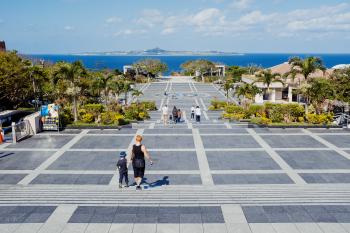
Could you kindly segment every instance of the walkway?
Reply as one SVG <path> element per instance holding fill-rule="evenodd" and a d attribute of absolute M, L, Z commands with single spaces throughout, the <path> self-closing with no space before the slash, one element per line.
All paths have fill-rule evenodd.
<path fill-rule="evenodd" d="M 178 82 L 173 80 L 142 86 L 144 93 L 141 99 L 156 101 L 159 109 L 165 104 L 175 105 L 185 111 L 185 123 L 164 127 L 160 120 L 160 111 L 152 112 L 151 119 L 130 129 L 114 130 L 67 130 L 60 133 L 43 133 L 14 145 L 0 145 L 0 232 L 77 233 L 83 232 L 120 233 L 176 232 L 255 233 L 304 233 L 350 232 L 350 132 L 341 130 L 305 129 L 255 129 L 243 124 L 228 123 L 218 119 L 221 113 L 207 110 L 212 98 L 225 99 L 214 85 L 194 83 L 189 80 Z M 147 173 L 143 191 L 137 192 L 134 187 L 118 190 L 115 166 L 119 151 L 129 148 L 136 134 L 142 134 L 155 162 L 153 166 L 147 165 Z M 204 111 L 203 120 L 199 125 L 189 119 L 189 110 L 192 105 L 199 105 Z"/>

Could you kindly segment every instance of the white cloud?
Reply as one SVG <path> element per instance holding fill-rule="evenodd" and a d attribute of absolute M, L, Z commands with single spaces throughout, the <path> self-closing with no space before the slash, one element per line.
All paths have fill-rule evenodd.
<path fill-rule="evenodd" d="M 71 31 L 75 29 L 73 28 L 75 27 L 71 26 L 68 25 L 64 27 L 64 30 L 69 31 Z"/>
<path fill-rule="evenodd" d="M 233 0 L 233 1 L 230 5 L 230 7 L 238 10 L 245 10 L 249 8 L 253 2 L 253 0 Z"/>
<path fill-rule="evenodd" d="M 175 28 L 164 28 L 161 33 L 163 35 L 167 35 L 175 33 Z"/>
<path fill-rule="evenodd" d="M 203 26 L 212 24 L 214 20 L 215 20 L 222 15 L 219 9 L 213 8 L 210 8 L 203 10 L 194 15 L 190 17 L 190 21 L 193 25 L 198 26 Z"/>
<path fill-rule="evenodd" d="M 108 18 L 104 21 L 108 24 L 111 24 L 121 22 L 122 20 L 122 19 L 118 17 L 113 16 Z"/>
<path fill-rule="evenodd" d="M 164 18 L 159 10 L 153 9 L 147 9 L 143 10 L 142 16 L 136 20 L 136 23 L 147 27 L 152 28 L 156 25 L 162 22 Z"/>
<path fill-rule="evenodd" d="M 114 36 L 125 36 L 139 34 L 143 34 L 147 32 L 147 30 L 139 29 L 124 29 L 126 30 L 121 30 L 115 33 L 114 32 Z"/>

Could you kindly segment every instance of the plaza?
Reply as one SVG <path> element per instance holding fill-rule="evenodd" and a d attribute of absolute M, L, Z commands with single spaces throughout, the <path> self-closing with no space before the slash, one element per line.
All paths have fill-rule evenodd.
<path fill-rule="evenodd" d="M 151 119 L 120 129 L 67 129 L 61 132 L 44 132 L 15 144 L 0 144 L 0 233 L 36 232 L 41 233 L 95 232 L 110 233 L 202 232 L 231 233 L 329 233 L 350 233 L 350 131 L 341 129 L 307 129 L 257 128 L 245 123 L 220 120 L 221 112 L 207 110 L 212 99 L 226 100 L 224 93 L 216 85 L 196 83 L 184 78 L 174 78 L 167 81 L 156 82 L 137 86 L 145 93 L 138 99 L 155 101 L 159 110 L 166 104 L 170 110 L 175 106 L 183 111 L 184 123 L 163 125 L 160 111 L 150 112 Z M 147 165 L 143 191 L 135 191 L 135 186 L 119 189 L 116 167 L 119 152 L 127 150 L 132 145 L 137 134 L 141 134 L 154 162 L 153 166 Z M 201 124 L 190 119 L 190 107 L 199 105 L 202 110 Z M 132 169 L 129 169 L 129 179 L 132 180 Z"/>

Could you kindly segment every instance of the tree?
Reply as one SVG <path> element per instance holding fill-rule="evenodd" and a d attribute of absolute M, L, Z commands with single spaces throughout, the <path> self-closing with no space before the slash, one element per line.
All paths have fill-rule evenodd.
<path fill-rule="evenodd" d="M 181 67 L 184 71 L 186 73 L 192 76 L 196 74 L 196 72 L 199 72 L 202 78 L 203 83 L 204 81 L 204 75 L 212 74 L 211 73 L 215 68 L 215 64 L 212 62 L 207 60 L 199 59 L 201 60 L 188 61 L 182 64 Z"/>
<path fill-rule="evenodd" d="M 144 92 L 135 89 L 135 90 L 132 91 L 132 96 L 137 98 L 138 97 L 144 94 L 142 93 Z"/>
<path fill-rule="evenodd" d="M 123 83 L 123 87 L 122 89 L 125 95 L 125 105 L 128 105 L 128 96 L 129 92 L 133 90 L 132 85 L 132 83 L 128 81 L 124 81 Z"/>
<path fill-rule="evenodd" d="M 28 70 L 29 77 L 32 82 L 33 96 L 34 94 L 34 101 L 35 111 L 38 111 L 38 102 L 40 98 L 43 99 L 44 89 L 46 83 L 50 81 L 49 76 L 47 70 L 44 69 L 43 65 L 32 65 L 29 61 L 28 64 L 27 72 Z"/>
<path fill-rule="evenodd" d="M 231 79 L 232 79 L 236 82 L 242 81 L 241 80 L 243 74 L 248 74 L 248 68 L 239 66 L 229 66 L 226 71 L 226 75 Z"/>
<path fill-rule="evenodd" d="M 256 75 L 257 79 L 252 83 L 254 84 L 258 82 L 262 82 L 267 88 L 267 93 L 270 94 L 270 86 L 274 83 L 282 83 L 280 84 L 284 85 L 284 83 L 281 79 L 281 75 L 278 73 L 272 73 L 270 69 L 269 69 L 261 72 Z"/>
<path fill-rule="evenodd" d="M 225 91 L 226 101 L 228 104 L 229 100 L 229 94 L 231 89 L 232 89 L 234 82 L 232 79 L 228 79 L 222 84 L 221 89 L 223 89 Z"/>
<path fill-rule="evenodd" d="M 78 61 L 71 63 L 61 62 L 57 64 L 58 69 L 54 72 L 54 82 L 56 83 L 59 81 L 66 82 L 68 83 L 68 87 L 66 91 L 67 95 L 72 97 L 73 101 L 73 109 L 74 121 L 77 122 L 78 120 L 78 108 L 77 103 L 78 95 L 80 94 L 81 90 L 80 83 L 81 85 L 81 79 L 87 75 L 87 72 L 83 65 L 80 61 Z"/>
<path fill-rule="evenodd" d="M 133 64 L 133 67 L 136 71 L 136 75 L 140 74 L 145 72 L 147 77 L 148 77 L 148 81 L 150 81 L 151 76 L 154 77 L 157 75 L 167 71 L 168 70 L 168 66 L 164 63 L 157 59 L 143 59 Z"/>
<path fill-rule="evenodd" d="M 104 71 L 100 72 L 97 80 L 98 84 L 99 87 L 103 89 L 105 97 L 105 106 L 107 110 L 108 104 L 109 96 L 112 84 L 111 85 L 111 81 L 115 78 L 115 74 L 108 70 L 102 70 Z"/>
<path fill-rule="evenodd" d="M 344 69 L 336 70 L 333 74 L 331 78 L 333 85 L 334 83 L 335 93 L 335 99 L 343 103 L 343 105 L 345 108 L 345 112 L 349 112 L 350 94 L 350 68 L 346 68 L 348 69 Z"/>
<path fill-rule="evenodd" d="M 318 114 L 322 112 L 322 108 L 325 101 L 334 99 L 335 95 L 335 90 L 334 86 L 330 80 L 329 79 L 321 78 L 314 78 L 311 80 L 300 89 L 301 93 L 306 97 L 308 101 L 307 102 L 312 104 L 315 108 Z"/>
<path fill-rule="evenodd" d="M 246 100 L 248 99 L 251 102 L 253 102 L 256 95 L 262 93 L 262 90 L 254 85 L 246 83 L 240 86 L 236 89 L 236 95 L 240 97 L 243 96 L 245 101 Z"/>
<path fill-rule="evenodd" d="M 310 57 L 303 59 L 302 59 L 298 57 L 294 57 L 289 60 L 289 64 L 291 65 L 291 69 L 287 74 L 286 72 L 286 76 L 292 75 L 292 79 L 293 78 L 298 74 L 302 75 L 307 82 L 311 74 L 319 70 L 325 72 L 326 70 L 321 59 L 316 57 Z"/>

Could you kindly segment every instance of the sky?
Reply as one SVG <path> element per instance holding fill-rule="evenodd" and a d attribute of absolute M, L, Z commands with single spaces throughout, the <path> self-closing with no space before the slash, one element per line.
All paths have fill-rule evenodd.
<path fill-rule="evenodd" d="M 19 0 L 0 0 L 0 40 L 5 40 L 8 48 L 29 54 L 57 54 L 127 50 L 140 50 L 158 47 L 168 50 L 182 50 L 201 51 L 214 50 L 230 52 L 251 53 L 350 53 L 350 0 L 172 0 Z"/>

